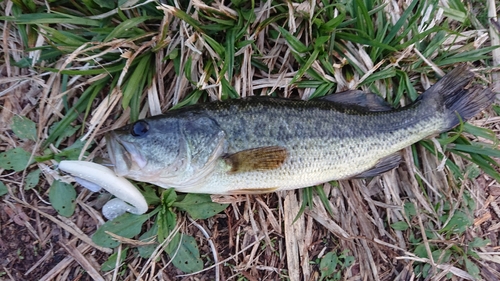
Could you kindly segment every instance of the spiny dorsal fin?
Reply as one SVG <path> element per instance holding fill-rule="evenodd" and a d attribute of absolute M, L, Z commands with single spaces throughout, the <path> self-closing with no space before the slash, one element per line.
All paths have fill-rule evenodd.
<path fill-rule="evenodd" d="M 394 109 L 386 101 L 379 96 L 373 93 L 366 93 L 359 90 L 350 90 L 338 93 L 330 94 L 321 98 L 325 100 L 337 103 L 354 105 L 362 107 L 370 111 L 388 111 Z"/>
<path fill-rule="evenodd" d="M 250 171 L 263 170 L 270 170 L 278 168 L 283 164 L 286 159 L 288 155 L 287 149 L 282 147 L 276 146 L 270 146 L 268 147 L 263 147 L 245 150 L 232 154 L 225 156 L 224 159 L 231 168 L 230 173 L 246 172 Z"/>

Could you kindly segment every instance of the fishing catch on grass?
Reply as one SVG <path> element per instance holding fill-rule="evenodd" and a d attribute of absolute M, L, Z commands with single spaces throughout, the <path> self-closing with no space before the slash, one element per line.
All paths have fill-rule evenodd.
<path fill-rule="evenodd" d="M 376 95 L 353 92 L 331 95 L 324 98 L 306 101 L 265 97 L 261 97 L 205 103 L 170 111 L 166 114 L 140 120 L 108 134 L 106 138 L 110 157 L 117 175 L 167 188 L 174 188 L 179 192 L 218 194 L 253 194 L 301 188 L 335 180 L 376 176 L 398 166 L 400 161 L 398 151 L 424 138 L 449 130 L 476 115 L 494 100 L 494 92 L 476 85 L 466 89 L 474 75 L 463 65 L 454 69 L 421 95 L 414 103 L 399 109 L 393 109 L 384 104 Z"/>
<path fill-rule="evenodd" d="M 413 104 L 394 110 L 376 95 L 353 91 L 330 95 L 323 98 L 308 101 L 263 97 L 205 103 L 170 111 L 166 114 L 140 120 L 109 133 L 106 137 L 108 152 L 114 171 L 95 163 L 76 161 L 61 161 L 59 168 L 77 178 L 84 186 L 99 185 L 118 197 L 115 202 L 108 202 L 103 211 L 109 219 L 127 211 L 138 214 L 144 213 L 147 209 L 146 201 L 132 184 L 126 181 L 123 177 L 189 193 L 226 194 L 253 194 L 301 188 L 335 180 L 372 177 L 397 167 L 401 160 L 398 151 L 427 137 L 450 130 L 461 122 L 470 119 L 492 103 L 495 96 L 493 92 L 478 85 L 467 87 L 475 75 L 462 64 L 449 73 L 421 95 Z"/>

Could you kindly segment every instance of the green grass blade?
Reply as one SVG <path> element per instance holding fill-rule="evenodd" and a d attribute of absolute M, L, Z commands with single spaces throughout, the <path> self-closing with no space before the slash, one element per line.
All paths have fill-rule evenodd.
<path fill-rule="evenodd" d="M 234 67 L 235 49 L 236 33 L 234 29 L 230 29 L 227 33 L 226 37 L 225 56 L 224 67 L 222 72 L 221 70 L 221 75 L 224 75 L 226 70 L 228 75 L 226 76 L 230 79 L 232 79 L 234 71 Z"/>
<path fill-rule="evenodd" d="M 480 169 L 493 178 L 498 182 L 500 182 L 500 173 L 499 173 L 492 167 L 491 167 L 489 162 L 483 158 L 477 155 L 473 154 L 468 156 L 463 153 L 459 151 L 453 151 L 453 153 L 479 166 Z"/>
<path fill-rule="evenodd" d="M 410 4 L 405 10 L 398 20 L 395 25 L 390 28 L 390 33 L 385 36 L 383 41 L 381 42 L 385 44 L 390 44 L 392 41 L 400 31 L 407 21 L 408 19 L 412 14 L 415 7 L 419 2 L 420 1 L 414 0 L 410 3 Z"/>
<path fill-rule="evenodd" d="M 222 90 L 222 100 L 229 99 L 227 98 L 235 99 L 239 98 L 239 95 L 230 83 L 223 77 L 221 78 Z"/>
<path fill-rule="evenodd" d="M 471 134 L 477 137 L 481 137 L 487 139 L 491 141 L 496 145 L 498 144 L 500 140 L 497 137 L 494 131 L 486 128 L 483 128 L 475 126 L 469 123 L 464 123 L 463 126 L 463 131 Z"/>
<path fill-rule="evenodd" d="M 145 32 L 141 29 L 137 28 L 137 26 L 147 20 L 153 19 L 153 17 L 145 16 L 141 17 L 138 17 L 129 19 L 121 23 L 105 38 L 104 38 L 103 42 L 108 42 L 117 38 L 128 38 L 132 37 L 137 36 L 137 33 L 132 33 L 131 30 L 134 30 L 135 32 L 139 32 L 139 34 L 144 34 Z"/>
<path fill-rule="evenodd" d="M 100 26 L 102 21 L 90 19 L 83 17 L 79 17 L 73 16 L 66 14 L 54 12 L 50 14 L 41 13 L 25 14 L 21 14 L 15 17 L 0 17 L 0 20 L 9 20 L 17 23 L 18 24 L 70 24 L 88 26 Z"/>
<path fill-rule="evenodd" d="M 332 83 L 323 83 L 317 87 L 314 88 L 316 88 L 314 92 L 310 97 L 309 99 L 313 99 L 315 98 L 322 97 L 329 93 L 334 86 L 334 84 Z"/>
<path fill-rule="evenodd" d="M 171 110 L 172 110 L 184 107 L 190 105 L 196 104 L 199 100 L 203 93 L 203 91 L 196 89 L 191 93 L 182 101 L 172 107 Z"/>
<path fill-rule="evenodd" d="M 217 54 L 222 55 L 223 53 L 224 55 L 225 49 L 221 44 L 211 37 L 205 34 L 202 35 L 203 38 Z"/>
<path fill-rule="evenodd" d="M 302 43 L 299 39 L 294 36 L 289 32 L 283 28 L 279 27 L 280 32 L 284 37 L 287 42 L 293 50 L 297 53 L 304 53 L 308 52 L 311 48 Z"/>
<path fill-rule="evenodd" d="M 448 159 L 447 158 L 445 164 L 452 173 L 456 179 L 463 179 L 463 173 L 460 169 L 455 163 Z M 436 156 L 441 162 L 443 158 L 443 155 L 437 152 L 432 142 L 428 140 L 424 140 L 419 143 L 432 154 Z"/>
<path fill-rule="evenodd" d="M 231 19 L 222 19 L 214 17 L 207 16 L 203 17 L 207 20 L 214 22 L 213 26 L 220 26 L 221 30 L 226 30 L 229 28 L 227 27 L 231 27 L 235 26 L 235 20 Z"/>
<path fill-rule="evenodd" d="M 312 65 L 316 59 L 320 51 L 319 49 L 315 49 L 311 55 L 307 60 L 301 67 L 294 76 L 290 83 L 291 84 L 295 83 L 297 81 L 305 74 L 307 70 L 309 70 Z"/>
<path fill-rule="evenodd" d="M 88 104 L 91 104 L 91 97 L 94 96 L 102 90 L 106 85 L 110 78 L 107 77 L 96 82 L 89 86 L 81 95 L 77 102 L 72 108 L 65 116 L 57 125 L 52 132 L 45 141 L 41 147 L 46 148 L 49 144 L 54 142 L 59 136 L 63 135 L 70 123 L 76 119 L 80 113 L 84 111 Z"/>
<path fill-rule="evenodd" d="M 124 84 L 123 89 L 122 108 L 125 109 L 128 107 L 131 100 L 133 96 L 138 95 L 140 96 L 142 92 L 146 85 L 146 78 L 148 72 L 153 71 L 151 65 L 152 54 L 150 53 L 140 58 L 138 63 L 132 73 L 128 78 L 126 84 Z M 135 121 L 135 119 L 131 121 Z"/>
<path fill-rule="evenodd" d="M 440 7 L 443 9 L 444 13 L 443 12 L 444 16 L 445 16 L 453 20 L 464 23 L 465 22 L 466 22 L 468 17 L 466 12 L 451 8 L 444 7 Z"/>
<path fill-rule="evenodd" d="M 173 15 L 178 18 L 185 22 L 191 26 L 197 31 L 201 33 L 205 33 L 203 25 L 185 12 L 174 7 L 170 6 L 169 7 L 169 8 L 172 12 Z"/>
<path fill-rule="evenodd" d="M 313 187 L 308 187 L 301 190 L 302 194 L 302 201 L 301 206 L 293 222 L 297 221 L 297 219 L 299 219 L 304 212 L 307 207 L 312 208 L 313 204 Z"/>
<path fill-rule="evenodd" d="M 482 143 L 471 143 L 469 144 L 454 144 L 450 145 L 450 149 L 448 150 L 466 152 L 470 154 L 476 154 L 483 155 L 491 157 L 500 157 L 500 151 L 496 148 L 486 144 Z"/>
<path fill-rule="evenodd" d="M 125 65 L 124 61 L 119 63 L 107 66 L 103 66 L 98 68 L 82 70 L 69 70 L 71 69 L 62 70 L 54 68 L 42 68 L 43 71 L 58 72 L 69 75 L 96 75 L 104 73 L 115 73 L 122 70 Z"/>
<path fill-rule="evenodd" d="M 327 34 L 335 31 L 344 21 L 346 17 L 346 11 L 345 7 L 341 4 L 331 4 L 326 6 L 318 11 L 313 18 L 311 22 L 318 26 L 321 34 Z M 336 17 L 332 13 L 331 17 L 327 17 L 328 21 L 325 22 L 321 17 L 325 14 L 325 12 L 335 7 L 339 13 Z"/>
<path fill-rule="evenodd" d="M 411 39 L 408 40 L 401 44 L 395 45 L 395 49 L 402 50 L 413 44 L 420 44 L 423 39 L 428 37 L 428 36 L 437 32 L 443 29 L 442 27 L 437 26 L 432 28 L 431 28 L 423 32 L 413 35 Z M 439 47 L 442 48 L 442 46 Z M 397 38 L 400 39 L 402 38 Z"/>
<path fill-rule="evenodd" d="M 285 14 L 279 14 L 277 15 L 266 19 L 259 24 L 256 29 L 256 33 L 258 33 L 265 29 L 266 28 L 272 23 L 278 22 L 287 18 L 287 15 Z"/>
<path fill-rule="evenodd" d="M 294 84 L 299 88 L 317 88 L 324 84 L 324 82 L 323 81 L 313 80 L 302 80 L 304 81 L 299 81 Z"/>
<path fill-rule="evenodd" d="M 46 26 L 40 25 L 40 29 L 41 28 L 46 31 L 48 36 L 50 36 L 51 40 L 57 44 L 59 44 L 65 46 L 65 47 L 69 46 L 73 46 L 76 48 L 75 49 L 89 42 L 88 41 L 88 40 L 72 32 L 60 31 Z"/>
<path fill-rule="evenodd" d="M 490 52 L 500 47 L 500 46 L 489 46 L 491 47 L 486 47 L 469 51 L 459 53 L 448 57 L 443 59 L 436 62 L 437 65 L 440 66 L 459 63 L 461 62 L 476 61 L 484 59 L 490 59 L 491 57 Z"/>
<path fill-rule="evenodd" d="M 339 25 L 339 27 L 345 27 L 350 26 L 357 23 L 359 19 L 357 17 L 353 16 L 353 18 L 349 20 L 346 20 Z M 384 9 L 387 4 L 381 4 L 368 12 L 368 16 L 372 16 L 379 12 L 384 10 Z"/>
<path fill-rule="evenodd" d="M 325 193 L 322 185 L 317 185 L 319 186 L 314 186 L 314 190 L 320 199 L 323 204 L 323 205 L 327 211 L 330 215 L 330 216 L 334 217 L 334 214 L 332 209 L 331 208 L 328 198 Z"/>
<path fill-rule="evenodd" d="M 391 78 L 396 76 L 396 70 L 393 68 L 392 67 L 373 73 L 363 81 L 360 85 L 366 85 L 374 82 L 374 81 L 386 79 Z"/>
<path fill-rule="evenodd" d="M 356 23 L 357 28 L 358 30 L 362 30 L 367 34 L 369 38 L 374 38 L 375 32 L 374 34 L 374 29 L 373 22 L 368 12 L 368 8 L 363 0 L 355 0 L 351 2 L 352 4 L 352 11 L 353 17 L 355 17 L 358 19 Z"/>

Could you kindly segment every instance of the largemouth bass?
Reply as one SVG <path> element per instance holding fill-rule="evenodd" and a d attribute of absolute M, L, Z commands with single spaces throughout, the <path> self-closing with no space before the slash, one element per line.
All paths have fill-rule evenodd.
<path fill-rule="evenodd" d="M 262 193 L 306 187 L 334 180 L 374 176 L 397 167 L 400 161 L 398 151 L 429 136 L 452 129 L 462 121 L 468 120 L 493 102 L 494 92 L 477 85 L 465 88 L 475 76 L 463 65 L 454 69 L 421 95 L 414 103 L 399 109 L 393 109 L 382 104 L 376 95 L 355 93 L 329 95 L 325 98 L 306 101 L 265 97 L 257 97 L 200 104 L 170 111 L 165 114 L 144 119 L 111 132 L 106 136 L 109 155 L 116 174 L 138 181 L 147 182 L 166 188 L 174 188 L 178 191 L 192 193 L 225 194 Z"/>

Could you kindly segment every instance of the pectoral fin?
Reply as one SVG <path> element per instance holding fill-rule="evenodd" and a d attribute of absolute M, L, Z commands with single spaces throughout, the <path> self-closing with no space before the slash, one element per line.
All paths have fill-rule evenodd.
<path fill-rule="evenodd" d="M 231 167 L 230 172 L 231 173 L 245 172 L 252 171 L 272 170 L 278 168 L 283 164 L 286 159 L 288 155 L 287 149 L 282 147 L 276 146 L 272 146 L 268 147 L 263 147 L 245 150 L 232 154 L 225 156 L 224 159 L 229 166 Z"/>
<path fill-rule="evenodd" d="M 402 158 L 400 154 L 398 152 L 397 154 L 393 154 L 381 159 L 374 167 L 353 177 L 354 178 L 367 178 L 376 176 L 393 169 L 399 166 L 400 163 Z"/>
<path fill-rule="evenodd" d="M 359 90 L 351 90 L 343 92 L 328 95 L 320 98 L 325 100 L 337 103 L 354 105 L 362 107 L 370 111 L 386 111 L 394 109 L 386 101 L 379 96 L 373 93 L 366 93 Z"/>

